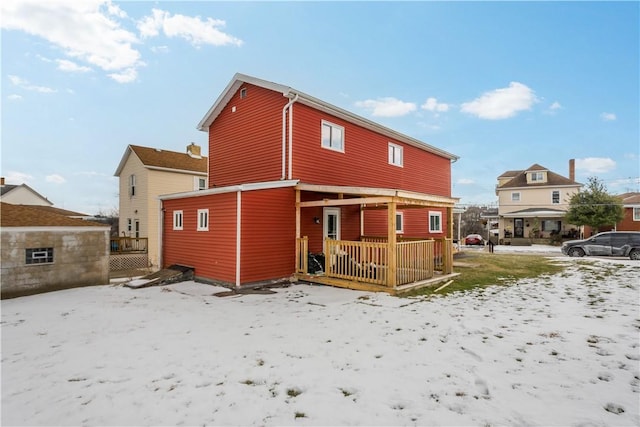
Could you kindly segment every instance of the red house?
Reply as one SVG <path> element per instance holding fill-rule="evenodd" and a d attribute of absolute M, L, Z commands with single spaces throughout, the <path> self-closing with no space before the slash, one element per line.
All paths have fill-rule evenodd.
<path fill-rule="evenodd" d="M 209 176 L 206 190 L 160 196 L 162 208 L 162 262 L 164 266 L 179 264 L 194 267 L 196 278 L 233 287 L 242 287 L 295 277 L 310 281 L 357 289 L 378 290 L 396 293 L 449 277 L 452 273 L 452 212 L 457 199 L 451 197 L 451 164 L 457 156 L 390 129 L 292 88 L 237 73 L 200 122 L 198 128 L 209 133 Z M 308 266 L 309 254 L 324 254 L 311 259 L 321 260 L 322 270 Z"/>

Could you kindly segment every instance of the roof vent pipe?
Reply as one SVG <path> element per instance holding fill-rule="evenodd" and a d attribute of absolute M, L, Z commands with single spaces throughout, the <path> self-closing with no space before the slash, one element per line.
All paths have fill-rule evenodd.
<path fill-rule="evenodd" d="M 284 106 L 282 113 L 282 165 L 281 180 L 286 180 L 286 133 L 287 135 L 286 128 L 286 115 L 287 109 L 289 109 L 293 103 L 295 103 L 298 99 L 298 93 Z M 291 124 L 289 129 L 292 129 Z"/>

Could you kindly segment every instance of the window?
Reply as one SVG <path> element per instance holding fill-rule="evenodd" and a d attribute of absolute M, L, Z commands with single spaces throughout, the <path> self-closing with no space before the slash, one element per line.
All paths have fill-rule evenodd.
<path fill-rule="evenodd" d="M 633 210 L 633 221 L 640 221 L 640 207 L 634 207 Z"/>
<path fill-rule="evenodd" d="M 208 227 L 209 223 L 208 219 L 209 211 L 208 209 L 198 209 L 197 213 L 198 219 L 197 227 L 197 231 L 208 231 Z"/>
<path fill-rule="evenodd" d="M 389 142 L 388 155 L 388 160 L 389 164 L 401 167 L 403 166 L 403 147 L 399 145 Z"/>
<path fill-rule="evenodd" d="M 242 99 L 246 98 L 247 94 L 247 88 L 242 88 L 240 91 L 240 98 Z"/>
<path fill-rule="evenodd" d="M 173 229 L 176 230 L 183 230 L 183 212 L 182 210 L 178 210 L 173 212 Z"/>
<path fill-rule="evenodd" d="M 553 191 L 552 194 L 552 203 L 555 204 L 559 204 L 560 202 L 560 192 L 558 191 Z"/>
<path fill-rule="evenodd" d="M 561 229 L 561 221 L 553 220 L 543 220 L 541 223 L 541 229 L 542 231 L 555 232 L 559 232 Z"/>
<path fill-rule="evenodd" d="M 433 233 L 437 233 L 442 232 L 442 213 L 440 212 L 431 212 L 430 210 L 429 215 L 429 232 Z"/>
<path fill-rule="evenodd" d="M 127 220 L 127 231 L 130 233 L 132 230 L 132 220 L 133 219 L 129 218 Z"/>
<path fill-rule="evenodd" d="M 129 194 L 131 197 L 135 196 L 136 190 L 136 176 L 132 174 L 129 178 Z"/>
<path fill-rule="evenodd" d="M 322 147 L 325 148 L 341 152 L 344 152 L 344 128 L 340 126 L 322 120 Z"/>
<path fill-rule="evenodd" d="M 531 181 L 534 182 L 538 182 L 543 181 L 543 172 L 532 172 L 531 175 Z"/>
<path fill-rule="evenodd" d="M 40 264 L 48 264 L 53 263 L 53 248 L 31 248 L 26 250 L 26 261 L 25 259 L 27 265 Z"/>
<path fill-rule="evenodd" d="M 196 190 L 203 190 L 207 189 L 207 185 L 206 178 L 200 178 L 196 177 L 195 180 L 196 180 L 195 184 L 196 188 Z"/>
<path fill-rule="evenodd" d="M 515 202 L 519 202 L 520 200 L 520 192 L 514 192 L 512 193 L 511 194 L 511 201 Z"/>
<path fill-rule="evenodd" d="M 396 233 L 403 233 L 403 212 L 397 212 L 396 215 Z"/>

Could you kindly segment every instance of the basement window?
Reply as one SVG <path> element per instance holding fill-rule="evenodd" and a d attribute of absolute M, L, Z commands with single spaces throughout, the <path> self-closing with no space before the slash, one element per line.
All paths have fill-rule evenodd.
<path fill-rule="evenodd" d="M 42 264 L 49 264 L 53 263 L 53 248 L 27 248 L 26 251 L 26 261 L 25 259 L 27 265 Z"/>

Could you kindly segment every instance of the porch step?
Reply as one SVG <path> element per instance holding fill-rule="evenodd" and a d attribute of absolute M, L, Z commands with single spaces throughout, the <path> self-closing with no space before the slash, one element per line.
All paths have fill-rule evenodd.
<path fill-rule="evenodd" d="M 191 280 L 194 278 L 194 268 L 180 265 L 172 265 L 166 269 L 163 269 L 140 278 L 132 280 L 124 284 L 124 286 L 134 289 L 144 288 L 151 286 L 157 286 L 180 282 L 182 281 Z"/>

